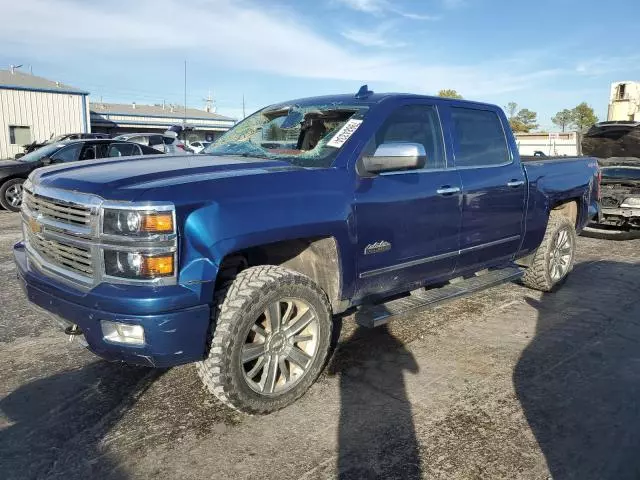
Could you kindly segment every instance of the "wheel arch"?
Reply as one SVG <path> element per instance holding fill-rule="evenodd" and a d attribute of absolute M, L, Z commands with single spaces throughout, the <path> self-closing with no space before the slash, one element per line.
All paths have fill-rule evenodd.
<path fill-rule="evenodd" d="M 262 265 L 274 265 L 281 266 L 305 275 L 315 282 L 327 295 L 334 313 L 342 312 L 345 308 L 342 301 L 342 266 L 338 241 L 334 236 L 317 236 L 315 237 L 288 239 L 249 247 L 231 252 L 225 255 L 220 264 L 216 283 L 220 284 L 232 278 L 244 268 Z"/>

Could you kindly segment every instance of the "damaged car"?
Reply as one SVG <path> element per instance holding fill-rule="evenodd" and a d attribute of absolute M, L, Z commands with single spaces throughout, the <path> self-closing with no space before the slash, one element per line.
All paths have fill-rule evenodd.
<path fill-rule="evenodd" d="M 591 226 L 627 231 L 635 231 L 640 232 L 640 158 L 611 158 L 611 159 L 598 160 L 601 168 L 601 213 L 597 221 Z"/>

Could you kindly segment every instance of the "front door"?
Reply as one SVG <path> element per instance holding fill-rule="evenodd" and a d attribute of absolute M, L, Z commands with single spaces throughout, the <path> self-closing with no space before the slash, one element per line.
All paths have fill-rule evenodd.
<path fill-rule="evenodd" d="M 461 207 L 461 188 L 459 172 L 447 166 L 447 158 L 437 106 L 426 103 L 411 103 L 397 108 L 390 114 L 365 147 L 363 153 L 370 156 L 382 143 L 399 142 L 419 143 L 424 146 L 427 158 L 425 168 L 417 170 L 382 173 L 373 177 L 358 177 L 355 195 L 355 210 L 357 230 L 357 252 L 358 282 L 356 299 L 406 290 L 427 280 L 434 280 L 451 275 L 458 255 Z"/>
<path fill-rule="evenodd" d="M 461 251 L 456 271 L 477 270 L 508 260 L 515 255 L 521 245 L 526 199 L 526 177 L 520 164 L 515 162 L 509 149 L 503 125 L 497 113 L 488 109 L 465 107 L 452 107 L 450 112 L 454 141 L 455 165 L 460 174 L 463 194 L 462 215 L 462 226 L 460 238 Z"/>

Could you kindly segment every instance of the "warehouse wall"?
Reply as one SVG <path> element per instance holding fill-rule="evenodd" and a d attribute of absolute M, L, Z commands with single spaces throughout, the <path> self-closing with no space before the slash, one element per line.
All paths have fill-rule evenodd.
<path fill-rule="evenodd" d="M 0 158 L 12 158 L 18 153 L 23 151 L 22 145 L 10 145 L 9 125 L 30 126 L 31 141 L 42 141 L 50 138 L 51 134 L 57 135 L 68 133 L 89 131 L 89 114 L 88 101 L 86 95 L 7 89 L 0 88 Z"/>

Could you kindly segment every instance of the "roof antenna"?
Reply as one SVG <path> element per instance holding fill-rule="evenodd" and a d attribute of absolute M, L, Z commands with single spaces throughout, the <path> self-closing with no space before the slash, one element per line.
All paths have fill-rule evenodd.
<path fill-rule="evenodd" d="M 356 99 L 364 99 L 368 97 L 374 93 L 374 92 L 368 89 L 368 85 L 364 84 L 366 85 L 362 85 L 358 91 L 355 96 Z"/>

